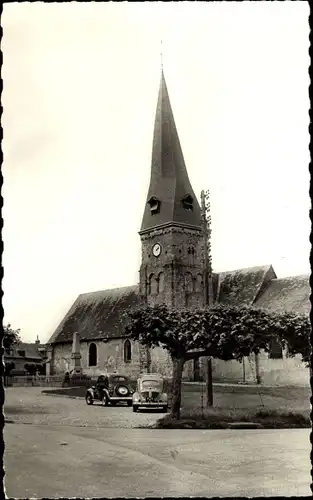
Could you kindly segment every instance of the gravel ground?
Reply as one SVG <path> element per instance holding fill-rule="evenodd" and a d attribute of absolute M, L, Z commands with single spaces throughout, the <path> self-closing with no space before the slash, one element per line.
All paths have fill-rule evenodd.
<path fill-rule="evenodd" d="M 293 496 L 310 495 L 310 450 L 309 429 L 267 430 L 211 430 L 207 431 L 95 428 L 60 425 L 56 426 L 38 425 L 7 424 L 3 430 L 6 444 L 5 457 L 5 485 L 8 498 L 45 498 L 162 497 L 244 497 Z"/>
<path fill-rule="evenodd" d="M 110 407 L 104 407 L 99 404 L 88 406 L 83 399 L 76 399 L 59 396 L 53 396 L 42 394 L 42 388 L 35 387 L 6 388 L 4 411 L 6 420 L 16 423 L 43 425 L 61 425 L 68 426 L 118 428 L 137 428 L 143 425 L 149 424 L 153 425 L 163 414 L 158 412 L 149 412 L 145 411 L 138 413 L 133 413 L 132 408 L 124 406 Z"/>

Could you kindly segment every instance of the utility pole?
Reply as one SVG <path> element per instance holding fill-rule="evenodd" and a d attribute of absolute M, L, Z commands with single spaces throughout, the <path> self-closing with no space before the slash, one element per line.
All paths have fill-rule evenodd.
<path fill-rule="evenodd" d="M 261 382 L 260 370 L 259 361 L 259 354 L 255 353 L 255 362 L 256 378 L 256 382 L 258 386 Z"/>
<path fill-rule="evenodd" d="M 212 268 L 210 239 L 211 237 L 211 229 L 210 225 L 211 221 L 210 212 L 209 191 L 201 190 L 201 206 L 203 227 L 204 245 L 204 304 L 205 306 L 214 304 L 213 303 Z M 213 406 L 213 390 L 212 367 L 212 361 L 211 357 L 206 357 L 206 396 L 207 406 Z"/>

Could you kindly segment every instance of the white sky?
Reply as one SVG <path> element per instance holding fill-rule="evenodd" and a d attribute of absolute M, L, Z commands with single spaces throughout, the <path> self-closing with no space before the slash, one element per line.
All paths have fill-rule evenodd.
<path fill-rule="evenodd" d="M 309 272 L 309 138 L 308 127 L 309 5 L 304 2 L 88 3 L 25 3 L 5 4 L 2 17 L 4 62 L 3 71 L 4 185 L 2 189 L 4 226 L 3 280 L 5 321 L 20 329 L 24 341 L 34 341 L 37 334 L 43 342 L 47 340 L 79 293 L 137 283 L 140 263 L 140 240 L 138 234 L 149 182 L 153 127 L 160 72 L 160 41 L 162 37 L 164 68 L 174 114 L 190 178 L 196 193 L 208 188 L 211 192 L 213 268 L 218 271 L 271 263 L 279 277 Z"/>

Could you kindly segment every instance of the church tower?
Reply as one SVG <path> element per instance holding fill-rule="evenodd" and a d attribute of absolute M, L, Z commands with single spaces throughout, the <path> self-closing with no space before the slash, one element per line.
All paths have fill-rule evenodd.
<path fill-rule="evenodd" d="M 191 185 L 188 175 L 172 111 L 164 74 L 162 68 L 155 120 L 153 141 L 150 183 L 141 226 L 140 234 L 142 246 L 142 257 L 140 271 L 140 294 L 142 299 L 150 305 L 161 303 L 165 303 L 169 306 L 186 307 L 199 306 L 203 305 L 203 257 L 204 245 L 200 207 Z"/>

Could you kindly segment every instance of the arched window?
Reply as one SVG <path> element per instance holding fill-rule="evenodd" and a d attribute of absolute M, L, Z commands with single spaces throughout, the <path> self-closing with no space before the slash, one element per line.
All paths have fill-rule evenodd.
<path fill-rule="evenodd" d="M 193 278 L 191 273 L 186 273 L 185 276 L 185 288 L 186 292 L 192 292 L 193 290 Z"/>
<path fill-rule="evenodd" d="M 97 364 L 97 347 L 95 343 L 91 343 L 89 347 L 89 366 L 96 366 Z"/>
<path fill-rule="evenodd" d="M 131 362 L 131 343 L 129 339 L 126 339 L 124 345 L 124 362 L 126 363 Z"/>
<path fill-rule="evenodd" d="M 162 273 L 159 273 L 158 280 L 158 289 L 159 293 L 165 292 L 164 291 L 164 273 L 160 272 Z"/>
<path fill-rule="evenodd" d="M 195 248 L 193 246 L 189 246 L 191 247 L 188 247 L 188 263 L 192 265 L 194 265 L 195 264 L 196 254 Z"/>
<path fill-rule="evenodd" d="M 158 292 L 158 284 L 156 279 L 154 275 L 152 273 L 149 278 L 148 291 L 149 294 L 157 294 Z"/>

